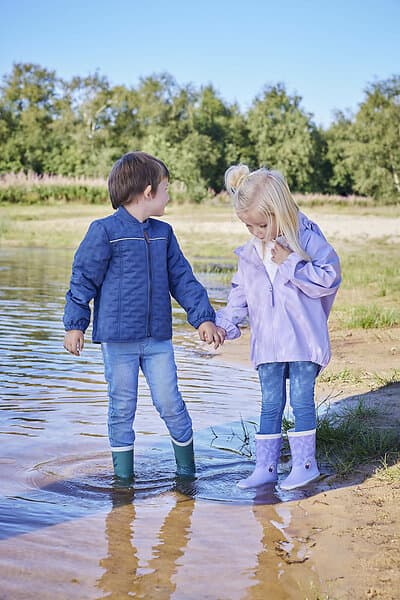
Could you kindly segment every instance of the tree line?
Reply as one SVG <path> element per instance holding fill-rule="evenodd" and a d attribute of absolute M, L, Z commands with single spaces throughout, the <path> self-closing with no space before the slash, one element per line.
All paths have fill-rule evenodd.
<path fill-rule="evenodd" d="M 210 189 L 217 193 L 223 188 L 223 173 L 230 164 L 243 162 L 254 168 L 263 165 L 281 170 L 286 176 L 292 190 L 301 193 L 351 194 L 367 195 L 385 202 L 400 202 L 400 75 L 367 84 L 363 99 L 356 113 L 336 112 L 332 123 L 327 130 L 316 125 L 312 114 L 303 109 L 301 96 L 288 93 L 283 83 L 265 86 L 246 112 L 240 111 L 238 104 L 225 102 L 212 84 L 198 88 L 191 84 L 179 85 L 171 74 L 163 73 L 142 78 L 136 87 L 112 86 L 107 78 L 98 73 L 64 80 L 53 71 L 36 64 L 18 63 L 3 77 L 0 87 L 0 174 L 26 172 L 81 177 L 106 177 L 114 161 L 125 152 L 138 149 L 157 155 L 166 162 L 174 179 L 188 198 L 200 201 Z"/>

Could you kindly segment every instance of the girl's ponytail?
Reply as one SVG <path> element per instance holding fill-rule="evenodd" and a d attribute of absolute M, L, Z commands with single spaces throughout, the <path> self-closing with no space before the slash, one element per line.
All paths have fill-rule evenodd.
<path fill-rule="evenodd" d="M 235 165 L 228 168 L 225 173 L 225 186 L 229 194 L 233 197 L 236 193 L 240 185 L 244 180 L 250 173 L 248 166 L 243 164 Z"/>

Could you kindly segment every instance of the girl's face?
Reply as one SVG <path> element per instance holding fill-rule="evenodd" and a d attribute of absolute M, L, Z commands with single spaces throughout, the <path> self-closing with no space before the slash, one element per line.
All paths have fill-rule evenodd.
<path fill-rule="evenodd" d="M 239 218 L 246 226 L 252 235 L 266 242 L 274 240 L 278 235 L 275 216 L 267 216 L 256 207 L 244 212 L 237 213 Z"/>

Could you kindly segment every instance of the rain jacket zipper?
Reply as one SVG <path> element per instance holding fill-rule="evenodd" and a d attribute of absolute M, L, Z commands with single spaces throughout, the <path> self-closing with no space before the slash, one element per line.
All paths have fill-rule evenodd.
<path fill-rule="evenodd" d="M 150 243 L 150 239 L 147 231 L 144 231 L 144 238 L 146 243 L 147 255 L 148 279 L 148 304 L 147 327 L 146 331 L 149 338 L 151 335 L 150 327 L 151 319 L 151 304 L 152 282 L 152 273 L 151 260 Z"/>

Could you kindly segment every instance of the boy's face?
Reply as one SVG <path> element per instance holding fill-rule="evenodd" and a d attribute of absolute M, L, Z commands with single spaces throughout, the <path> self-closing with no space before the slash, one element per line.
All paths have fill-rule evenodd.
<path fill-rule="evenodd" d="M 151 195 L 147 202 L 147 207 L 149 212 L 149 216 L 162 216 L 165 211 L 165 207 L 169 200 L 169 195 L 168 190 L 169 182 L 167 178 L 163 178 L 158 186 L 156 193 Z"/>

